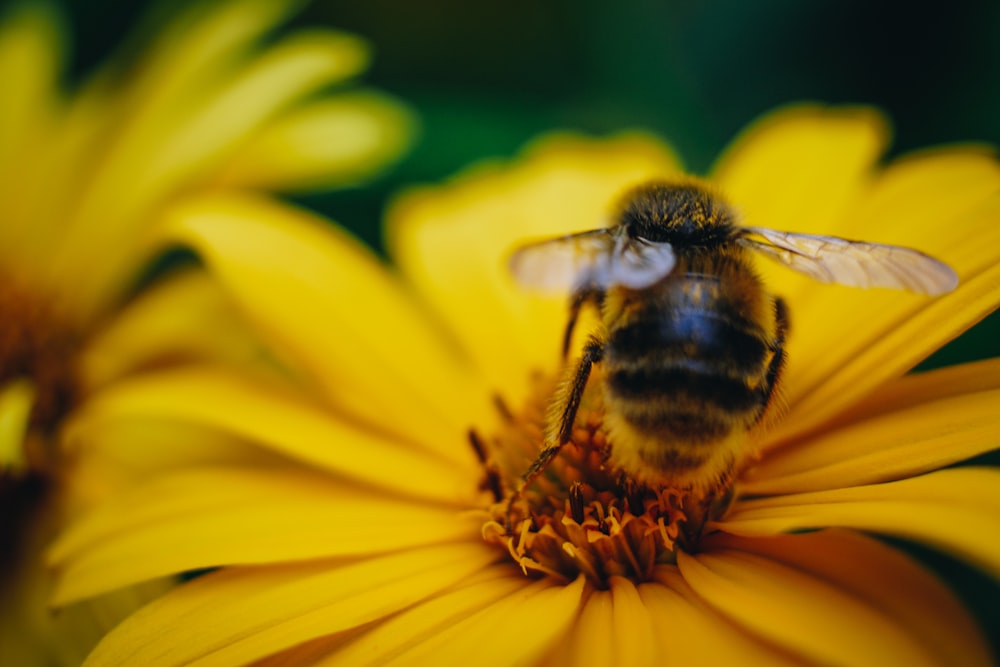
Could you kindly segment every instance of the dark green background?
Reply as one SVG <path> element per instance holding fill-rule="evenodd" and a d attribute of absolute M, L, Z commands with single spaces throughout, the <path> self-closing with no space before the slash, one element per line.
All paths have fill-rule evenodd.
<path fill-rule="evenodd" d="M 364 81 L 407 99 L 421 119 L 421 140 L 405 160 L 383 178 L 363 188 L 301 198 L 299 202 L 325 212 L 378 248 L 380 212 L 388 195 L 407 183 L 436 181 L 476 159 L 511 154 L 532 137 L 548 129 L 571 128 L 600 134 L 633 127 L 647 128 L 668 137 L 695 171 L 705 169 L 734 133 L 759 114 L 778 105 L 799 100 L 878 104 L 895 122 L 894 154 L 931 145 L 959 142 L 1000 143 L 1000 3 L 993 0 L 926 3 L 849 0 L 676 1 L 534 0 L 317 0 L 295 22 L 301 24 L 323 24 L 351 30 L 372 40 L 376 59 Z M 118 0 L 68 0 L 75 34 L 75 72 L 84 71 L 106 52 L 142 10 L 143 4 Z M 913 552 L 949 577 L 990 629 L 1000 627 L 1000 585 L 948 557 L 914 547 Z M 995 315 L 928 361 L 925 367 L 1000 355 L 1000 317 Z"/>

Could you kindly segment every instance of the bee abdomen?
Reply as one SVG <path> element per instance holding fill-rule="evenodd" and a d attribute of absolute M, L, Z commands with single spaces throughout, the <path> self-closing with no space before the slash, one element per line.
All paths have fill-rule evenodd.
<path fill-rule="evenodd" d="M 693 409 L 715 409 L 727 413 L 753 412 L 761 406 L 764 396 L 758 387 L 750 386 L 745 380 L 714 372 L 707 372 L 695 361 L 682 359 L 675 361 L 671 367 L 642 366 L 628 369 L 608 369 L 607 388 L 615 397 L 627 402 L 662 402 L 676 406 L 689 406 Z"/>
<path fill-rule="evenodd" d="M 623 364 L 660 366 L 687 359 L 698 361 L 714 369 L 716 373 L 740 376 L 757 373 L 764 365 L 770 350 L 763 332 L 751 323 L 706 310 L 689 309 L 673 311 L 668 315 L 662 313 L 657 317 L 639 319 L 614 331 L 608 342 L 609 356 Z"/>
<path fill-rule="evenodd" d="M 701 412 L 663 409 L 645 409 L 637 405 L 633 409 L 620 411 L 620 416 L 636 431 L 661 441 L 672 442 L 697 443 L 717 441 L 725 437 L 732 431 L 733 425 L 731 421 Z"/>
<path fill-rule="evenodd" d="M 688 307 L 657 311 L 655 316 L 640 317 L 612 332 L 606 349 L 605 364 L 605 394 L 611 408 L 636 431 L 658 440 L 708 442 L 721 440 L 732 432 L 749 428 L 757 420 L 767 404 L 766 371 L 774 350 L 761 327 L 729 311 L 709 310 Z"/>

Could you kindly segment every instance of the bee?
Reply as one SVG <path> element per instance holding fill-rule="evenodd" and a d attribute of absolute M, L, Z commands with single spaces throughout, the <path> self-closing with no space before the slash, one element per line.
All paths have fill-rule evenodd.
<path fill-rule="evenodd" d="M 571 438 L 576 414 L 595 363 L 603 369 L 604 426 L 610 444 L 609 463 L 638 482 L 687 489 L 696 497 L 712 498 L 728 489 L 733 477 L 752 453 L 752 437 L 773 403 L 784 364 L 790 314 L 784 300 L 769 293 L 754 270 L 752 254 L 761 254 L 819 281 L 852 286 L 897 288 L 933 295 L 953 290 L 958 277 L 947 265 L 914 249 L 740 225 L 734 209 L 702 182 L 648 182 L 626 193 L 609 227 L 523 245 L 511 255 L 509 267 L 518 284 L 532 289 L 569 291 L 571 298 L 563 342 L 564 359 L 581 309 L 589 303 L 597 308 L 602 326 L 589 339 L 553 401 L 543 450 L 522 478 L 519 495 Z"/>

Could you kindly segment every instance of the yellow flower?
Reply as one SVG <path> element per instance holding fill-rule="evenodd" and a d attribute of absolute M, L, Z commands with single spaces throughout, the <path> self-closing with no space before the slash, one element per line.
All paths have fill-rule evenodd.
<path fill-rule="evenodd" d="M 602 141 L 566 136 L 547 137 L 510 164 L 485 164 L 443 186 L 422 188 L 400 198 L 389 213 L 388 242 L 400 276 L 343 233 L 304 213 L 253 197 L 209 197 L 172 210 L 172 237 L 196 249 L 248 319 L 300 375 L 298 384 L 268 383 L 208 366 L 145 376 L 96 397 L 73 422 L 74 437 L 93 455 L 102 447 L 91 435 L 127 424 L 186 424 L 215 433 L 225 462 L 180 464 L 135 492 L 113 500 L 66 531 L 49 554 L 62 573 L 54 601 L 62 604 L 166 574 L 216 567 L 143 608 L 111 632 L 91 655 L 91 664 L 234 665 L 270 658 L 277 664 L 457 664 L 473 655 L 477 664 L 829 664 L 986 665 L 990 652 L 975 622 L 943 583 L 909 556 L 871 536 L 885 535 L 924 543 L 1000 577 L 1000 473 L 988 467 L 948 467 L 997 447 L 1000 359 L 905 377 L 908 368 L 993 309 L 1000 297 L 1000 170 L 992 155 L 975 147 L 935 150 L 877 166 L 887 136 L 883 119 L 869 109 L 794 107 L 754 124 L 720 160 L 708 176 L 751 224 L 907 245 L 931 253 L 959 272 L 961 285 L 942 297 L 822 285 L 760 262 L 774 290 L 787 298 L 793 322 L 784 387 L 785 415 L 759 443 L 759 462 L 736 481 L 736 499 L 690 548 L 675 545 L 678 516 L 631 504 L 627 484 L 604 472 L 585 443 L 567 446 L 529 493 L 545 528 L 533 533 L 527 521 L 505 534 L 502 499 L 541 445 L 542 414 L 559 364 L 565 302 L 521 293 L 504 267 L 511 248 L 525 239 L 599 227 L 610 203 L 628 185 L 682 170 L 671 150 L 649 137 L 630 134 Z M 603 474 L 601 517 L 578 520 L 568 497 L 576 479 L 593 486 Z M 591 431 L 599 439 L 601 415 L 595 408 Z M 643 517 L 655 517 L 638 535 L 633 529 Z"/>
<path fill-rule="evenodd" d="M 4 91 L 0 99 L 0 362 L 0 653 L 3 664 L 77 664 L 107 627 L 137 605 L 138 599 L 123 593 L 98 610 L 70 609 L 54 615 L 45 602 L 51 582 L 43 568 L 42 550 L 63 518 L 154 462 L 119 457 L 120 468 L 85 474 L 73 453 L 56 445 L 65 417 L 98 388 L 137 371 L 194 358 L 259 365 L 260 348 L 239 328 L 226 296 L 198 270 L 176 271 L 139 298 L 133 294 L 157 247 L 150 239 L 162 208 L 188 197 L 229 190 L 292 190 L 352 183 L 371 174 L 406 147 L 408 119 L 396 103 L 374 92 L 323 92 L 326 88 L 358 73 L 367 61 L 367 46 L 354 36 L 324 30 L 302 31 L 258 44 L 290 12 L 290 2 L 236 0 L 196 6 L 145 38 L 146 47 L 133 59 L 110 62 L 71 95 L 61 89 L 63 36 L 58 15 L 46 3 L 19 2 L 0 21 L 0 69 Z"/>

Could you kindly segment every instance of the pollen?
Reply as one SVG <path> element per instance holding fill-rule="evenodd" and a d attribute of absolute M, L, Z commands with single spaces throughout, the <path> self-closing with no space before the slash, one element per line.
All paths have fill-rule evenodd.
<path fill-rule="evenodd" d="M 680 489 L 640 484 L 608 464 L 610 446 L 603 425 L 603 410 L 597 392 L 586 392 L 570 441 L 528 486 L 519 492 L 523 475 L 542 448 L 546 410 L 556 382 L 538 378 L 531 399 L 516 413 L 502 405 L 503 425 L 497 434 L 486 440 L 474 432 L 469 436 L 485 470 L 481 487 L 494 495 L 482 531 L 483 539 L 503 550 L 528 576 L 549 576 L 568 583 L 582 574 L 598 587 L 605 588 L 611 576 L 623 576 L 638 582 L 650 580 L 657 565 L 676 562 L 676 550 L 692 543 L 690 535 L 685 532 L 687 492 Z"/>

